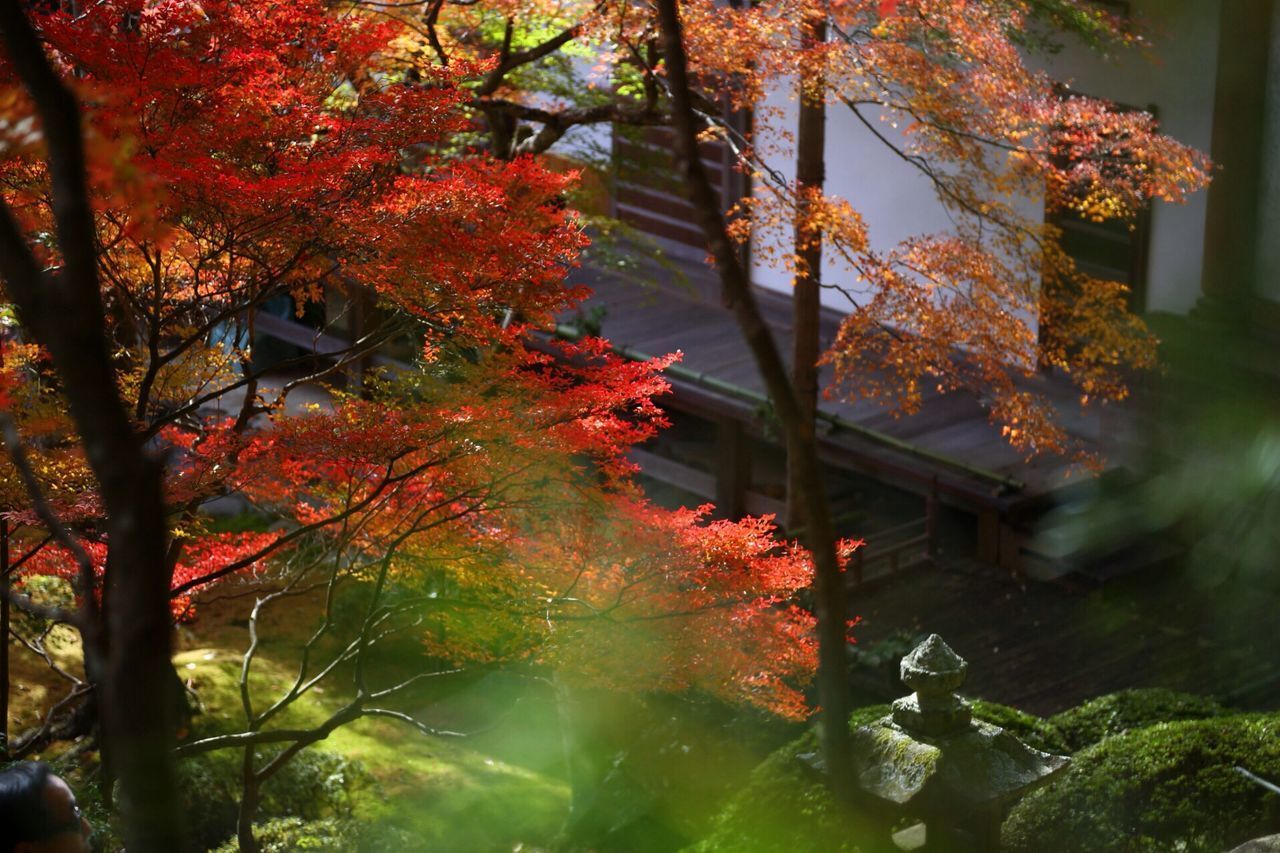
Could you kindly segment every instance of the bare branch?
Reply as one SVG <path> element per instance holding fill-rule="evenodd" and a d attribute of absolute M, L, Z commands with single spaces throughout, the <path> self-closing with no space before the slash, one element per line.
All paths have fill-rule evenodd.
<path fill-rule="evenodd" d="M 364 716 L 382 716 L 392 718 L 411 726 L 424 734 L 443 737 L 468 737 L 466 733 L 433 728 L 404 713 L 384 708 L 364 708 Z"/>

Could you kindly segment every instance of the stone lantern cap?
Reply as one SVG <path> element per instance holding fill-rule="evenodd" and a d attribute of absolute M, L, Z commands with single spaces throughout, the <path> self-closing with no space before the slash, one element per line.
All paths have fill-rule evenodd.
<path fill-rule="evenodd" d="M 971 720 L 971 711 L 968 703 L 953 693 L 964 683 L 969 665 L 947 645 L 938 634 L 932 634 L 901 661 L 900 670 L 902 682 L 917 692 L 893 703 L 893 721 L 912 733 L 923 735 L 940 735 L 962 731 L 969 727 Z"/>
<path fill-rule="evenodd" d="M 873 798 L 898 805 L 953 812 L 974 812 L 1011 803 L 1065 769 L 1070 759 L 1037 751 L 1000 727 L 972 719 L 971 705 L 953 692 L 963 684 L 969 666 L 936 634 L 929 637 L 901 661 L 902 680 L 917 692 L 894 702 L 892 714 L 855 730 L 852 736 L 857 785 Z"/>
<path fill-rule="evenodd" d="M 951 649 L 938 634 L 932 634 L 901 660 L 900 671 L 903 682 L 913 689 L 949 692 L 958 689 L 963 683 L 967 673 L 968 663 Z"/>

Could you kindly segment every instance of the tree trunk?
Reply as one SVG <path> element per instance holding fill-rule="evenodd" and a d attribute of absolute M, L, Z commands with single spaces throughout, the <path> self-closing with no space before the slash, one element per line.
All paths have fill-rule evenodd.
<path fill-rule="evenodd" d="M 253 832 L 253 826 L 260 804 L 260 782 L 254 769 L 255 748 L 251 745 L 244 748 L 242 762 L 241 799 L 237 821 L 237 836 L 240 853 L 259 853 L 259 846 Z"/>
<path fill-rule="evenodd" d="M 173 751 L 178 716 L 168 688 L 174 678 L 171 661 L 170 580 L 161 463 L 147 453 L 120 398 L 104 326 L 104 311 L 98 278 L 96 229 L 87 189 L 80 110 L 74 95 L 53 70 L 21 3 L 0 3 L 0 32 L 11 65 L 36 105 L 45 136 L 61 268 L 49 272 L 37 261 L 9 209 L 0 204 L 0 270 L 23 325 L 48 351 L 98 485 L 105 512 L 109 548 L 104 595 L 111 603 L 106 613 L 99 611 L 91 589 L 84 591 L 80 620 L 88 674 L 99 694 L 105 762 L 121 781 L 121 811 L 126 844 L 131 853 L 169 853 L 183 848 Z"/>
<path fill-rule="evenodd" d="M 9 525 L 7 519 L 0 519 L 0 593 L 6 593 L 0 596 L 0 760 L 7 760 L 9 752 L 9 723 L 10 657 L 9 651 L 10 606 L 7 594 L 10 583 Z"/>
<path fill-rule="evenodd" d="M 801 432 L 802 412 L 779 351 L 759 310 L 745 269 L 725 229 L 724 217 L 697 153 L 697 132 L 680 21 L 675 0 L 658 0 L 679 160 L 693 204 L 744 337 L 759 368 L 788 441 L 796 447 L 795 464 L 802 509 L 808 521 L 806 531 L 815 566 L 815 600 L 819 639 L 818 693 L 821 706 L 822 753 L 832 791 L 838 796 L 851 795 L 853 782 L 848 723 L 849 705 L 846 638 L 847 612 L 844 588 L 826 496 L 822 489 L 815 444 Z"/>
<path fill-rule="evenodd" d="M 797 439 L 812 443 L 816 441 L 815 421 L 818 391 L 817 364 L 820 352 L 819 320 L 821 303 L 822 231 L 809 222 L 811 194 L 822 192 L 825 176 L 825 78 L 821 70 L 804 62 L 799 83 L 799 112 L 796 167 L 797 203 L 794 250 L 798 263 L 793 290 L 793 346 L 792 379 L 801 413 Z M 803 487 L 795 462 L 800 450 L 789 440 L 785 523 L 788 531 L 794 532 L 806 526 L 798 494 Z M 822 45 L 826 39 L 826 18 L 823 10 L 805 19 L 802 30 L 802 48 L 807 49 Z"/>

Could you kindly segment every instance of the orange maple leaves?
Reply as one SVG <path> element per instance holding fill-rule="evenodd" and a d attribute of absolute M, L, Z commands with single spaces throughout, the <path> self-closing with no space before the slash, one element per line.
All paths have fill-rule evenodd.
<path fill-rule="evenodd" d="M 755 176 L 754 196 L 740 203 L 734 235 L 751 243 L 756 259 L 795 275 L 805 272 L 798 253 L 821 237 L 827 262 L 822 284 L 847 298 L 848 316 L 824 361 L 834 367 L 833 395 L 880 399 L 910 414 L 928 392 L 967 389 L 981 399 L 1010 442 L 1029 453 L 1077 450 L 1035 384 L 1037 371 L 1049 365 L 1077 383 L 1083 400 L 1123 399 L 1129 372 L 1154 364 L 1154 339 L 1125 308 L 1125 285 L 1085 276 L 1059 244 L 1060 232 L 1043 214 L 1065 208 L 1091 220 L 1133 220 L 1153 198 L 1178 203 L 1207 183 L 1211 167 L 1205 155 L 1160 133 L 1150 113 L 1121 110 L 1101 100 L 1064 94 L 1053 80 L 1028 65 L 1024 38 L 1035 10 L 1024 2 L 973 3 L 956 0 L 903 0 L 893 3 L 834 3 L 821 7 L 833 34 L 830 42 L 808 49 L 795 36 L 795 23 L 808 5 L 775 3 L 771 19 L 758 4 L 742 21 L 771 52 L 746 71 L 716 66 L 726 91 L 759 93 L 804 69 L 823 80 L 829 108 L 852 116 L 868 149 L 887 147 L 901 167 L 930 183 L 952 230 L 912 236 L 892 246 L 877 238 L 876 213 L 786 180 L 774 161 L 793 156 L 784 112 L 768 107 L 757 111 L 757 145 L 744 166 Z M 1068 2 L 1092 38 L 1130 44 L 1133 36 L 1117 18 Z"/>

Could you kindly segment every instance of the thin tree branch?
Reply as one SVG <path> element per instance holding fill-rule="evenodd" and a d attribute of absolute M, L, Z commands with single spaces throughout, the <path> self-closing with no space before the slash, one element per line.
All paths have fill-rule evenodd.
<path fill-rule="evenodd" d="M 96 619 L 96 605 L 94 596 L 96 584 L 96 574 L 92 559 L 76 538 L 63 523 L 48 501 L 41 484 L 32 469 L 14 421 L 7 412 L 0 412 L 0 431 L 11 460 L 30 499 L 37 516 L 50 532 L 53 538 L 70 552 L 78 568 L 77 592 L 81 597 L 86 619 Z M 75 621 L 64 617 L 62 621 Z"/>

